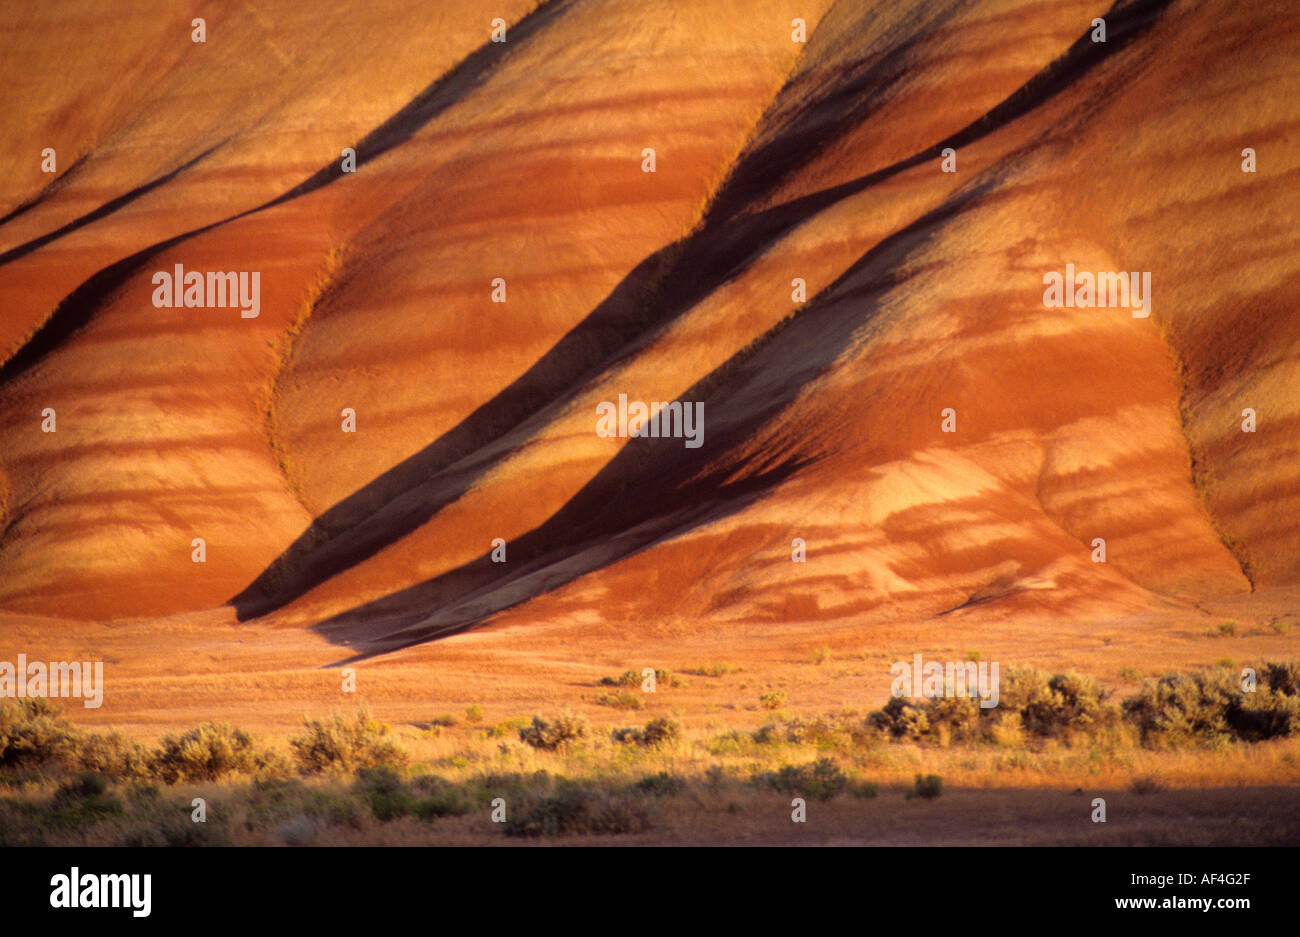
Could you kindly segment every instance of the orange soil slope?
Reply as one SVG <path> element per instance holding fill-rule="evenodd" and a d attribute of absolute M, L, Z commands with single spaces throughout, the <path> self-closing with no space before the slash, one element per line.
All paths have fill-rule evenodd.
<path fill-rule="evenodd" d="M 868 622 L 877 614 L 1123 614 L 1300 583 L 1300 250 L 1294 242 L 1300 28 L 1281 3 L 896 2 L 684 0 L 663 8 L 606 0 L 501 4 L 509 40 L 495 44 L 477 3 L 334 5 L 318 20 L 288 3 L 212 7 L 206 44 L 189 42 L 189 18 L 163 6 L 105 18 L 92 5 L 5 7 L 3 76 L 19 97 L 0 163 L 15 186 L 0 206 L 0 463 L 5 531 L 0 542 L 0 610 L 97 621 L 231 607 L 239 620 L 310 627 L 363 653 L 398 648 L 482 623 L 576 616 L 721 629 L 734 622 Z M 179 264 L 190 270 L 261 271 L 261 315 L 247 320 L 232 308 L 154 308 L 151 275 Z M 1087 271 L 1150 271 L 1152 310 L 1044 307 L 1042 275 L 1070 264 Z M 628 399 L 703 402 L 703 443 L 596 435 L 597 405 Z M 83 67 L 121 80 L 94 83 L 65 65 L 82 43 L 93 50 Z M 59 175 L 40 175 L 39 150 L 58 148 Z M 357 149 L 357 173 L 338 171 L 344 146 Z M 1105 15 L 1107 42 L 1090 41 L 1093 17 Z M 1256 149 L 1258 172 L 1241 172 L 1242 148 Z M 190 561 L 194 537 L 206 540 L 207 563 Z M 793 18 L 807 20 L 807 43 L 792 42 Z M 1257 432 L 1241 432 L 1242 409 L 1256 411 Z M 57 432 L 41 432 L 44 408 L 57 411 Z M 944 148 L 956 151 L 957 172 L 940 171 Z M 1096 537 L 1106 539 L 1107 563 L 1091 561 Z"/>

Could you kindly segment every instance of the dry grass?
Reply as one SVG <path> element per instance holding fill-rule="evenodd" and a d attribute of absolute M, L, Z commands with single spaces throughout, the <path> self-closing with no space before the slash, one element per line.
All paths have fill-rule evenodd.
<path fill-rule="evenodd" d="M 357 789 L 361 782 L 330 778 L 257 784 L 250 780 L 156 788 L 135 782 L 109 789 L 122 811 L 101 816 L 89 807 L 51 823 L 36 810 L 57 795 L 52 782 L 31 785 L 0 799 L 0 823 L 6 843 L 21 842 L 24 829 L 48 843 L 491 843 L 527 843 L 491 821 L 492 797 L 503 796 L 509 811 L 531 810 L 556 792 L 561 777 L 588 795 L 607 826 L 589 829 L 579 823 L 561 835 L 566 842 L 752 843 L 817 842 L 821 843 L 1300 844 L 1300 738 L 1204 751 L 1084 750 L 1050 744 L 1037 751 L 922 747 L 903 743 L 829 756 L 815 745 L 768 745 L 721 757 L 707 751 L 702 732 L 656 749 L 619 745 L 594 732 L 590 742 L 551 752 L 457 728 L 434 740 L 404 728 L 394 733 L 410 750 L 414 761 L 398 795 Z M 774 776 L 796 777 L 814 763 L 830 763 L 846 783 L 824 795 L 755 779 Z M 942 795 L 932 799 L 908 798 L 918 776 L 942 778 Z M 808 792 L 808 823 L 791 823 L 791 796 Z M 193 797 L 209 801 L 208 825 L 189 822 Z M 1090 822 L 1092 799 L 1101 796 L 1108 802 L 1108 824 Z M 279 784 L 290 792 L 277 800 L 272 794 Z"/>
<path fill-rule="evenodd" d="M 860 712 L 842 711 L 811 718 L 774 717 L 754 731 L 732 728 L 723 723 L 658 716 L 631 728 L 570 713 L 483 723 L 443 716 L 391 727 L 368 718 L 334 719 L 329 726 L 354 726 L 367 744 L 382 742 L 391 757 L 361 761 L 336 774 L 299 779 L 273 742 L 263 757 L 226 760 L 205 784 L 192 772 L 171 772 L 164 787 L 136 773 L 115 782 L 27 761 L 3 774 L 9 792 L 0 798 L 0 842 L 125 844 L 502 842 L 561 837 L 567 841 L 716 842 L 1300 843 L 1300 734 L 1257 743 L 1218 737 L 1180 740 L 1179 747 L 1144 748 L 1139 733 L 1100 726 L 1095 737 L 1068 731 L 1058 738 L 1017 734 L 954 745 L 940 732 L 920 742 L 889 738 Z M 1104 796 L 1115 825 L 1102 829 L 1090 821 L 1090 804 Z M 789 810 L 796 796 L 813 805 L 808 826 L 792 824 Z M 188 819 L 193 796 L 208 800 L 210 817 L 203 825 Z M 511 813 L 506 825 L 490 820 L 499 797 Z M 219 744 L 185 760 L 207 766 Z M 264 743 L 244 736 L 241 751 Z M 65 758 L 65 746 L 54 745 L 52 759 Z"/>
<path fill-rule="evenodd" d="M 300 628 L 252 629 L 229 624 L 221 611 L 106 630 L 34 619 L 9 626 L 16 646 L 39 647 L 47 659 L 104 659 L 109 683 L 101 710 L 66 707 L 64 715 L 86 730 L 120 729 L 129 740 L 148 745 L 206 722 L 229 722 L 287 756 L 306 719 L 367 706 L 409 757 L 408 778 L 431 773 L 459 786 L 491 774 L 547 774 L 620 790 L 660 773 L 685 782 L 683 793 L 656 799 L 654 829 L 619 835 L 632 841 L 715 842 L 1068 842 L 1295 841 L 1296 789 L 1300 784 L 1300 743 L 1294 738 L 1155 751 L 1122 734 L 1105 745 L 1008 738 L 977 745 L 864 742 L 832 732 L 789 741 L 779 727 L 825 717 L 862 719 L 889 697 L 890 664 L 921 648 L 928 659 L 962 660 L 977 646 L 982 660 L 1093 673 L 1117 698 L 1135 693 L 1143 680 L 1166 671 L 1208 668 L 1225 656 L 1239 662 L 1300 657 L 1300 629 L 1272 627 L 1278 617 L 1292 618 L 1290 595 L 1244 597 L 1193 619 L 1183 612 L 1099 622 L 951 618 L 938 633 L 931 622 L 885 621 L 871 625 L 749 625 L 744 638 L 687 630 L 640 633 L 627 621 L 492 627 L 357 664 L 357 693 L 342 693 L 337 647 Z M 291 839 L 336 842 L 530 842 L 505 838 L 478 804 L 472 813 L 429 821 L 405 815 L 381 824 L 366 811 L 359 827 L 298 821 L 283 832 Z M 789 797 L 753 786 L 753 775 L 811 763 L 830 757 L 853 785 L 877 785 L 882 795 L 873 801 L 845 793 L 815 805 L 807 825 L 791 830 Z M 641 694 L 643 710 L 619 711 L 600 704 L 601 679 L 647 668 L 690 675 L 686 681 L 658 680 L 657 692 Z M 590 732 L 576 743 L 547 752 L 522 743 L 519 734 L 535 713 L 554 715 L 566 709 L 587 720 Z M 933 801 L 911 800 L 935 825 L 899 826 L 893 817 L 918 774 L 941 776 L 944 794 Z M 613 730 L 643 725 L 667 717 L 681 725 L 681 738 L 651 747 L 617 742 Z M 1075 826 L 1076 791 L 1107 797 L 1112 819 L 1105 829 Z M 275 829 L 245 830 L 235 821 L 229 834 L 235 842 L 282 841 Z M 235 797 L 243 779 L 204 787 L 216 799 Z M 1239 623 L 1236 637 L 1206 637 L 1203 632 L 1227 619 Z M 786 694 L 780 713 L 761 709 L 758 697 L 776 691 Z M 1155 778 L 1163 790 L 1137 796 L 1130 788 L 1142 778 Z M 59 835 L 90 840 L 110 833 L 87 828 Z M 1197 816 L 1202 823 L 1181 830 L 1180 816 Z M 20 791 L 49 800 L 53 787 Z M 1233 833 L 1229 816 L 1248 817 Z M 335 780 L 307 781 L 328 791 Z M 636 655 L 628 653 L 629 635 L 636 634 Z M 1148 818 L 1133 827 L 1131 809 Z M 766 744 L 754 739 L 770 723 Z M 188 787 L 164 788 L 183 797 Z"/>

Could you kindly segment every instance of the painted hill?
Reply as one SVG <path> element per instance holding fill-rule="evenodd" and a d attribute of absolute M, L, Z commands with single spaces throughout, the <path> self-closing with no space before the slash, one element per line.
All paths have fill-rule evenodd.
<path fill-rule="evenodd" d="M 0 159 L 7 185 L 0 207 L 0 491 L 0 608 L 14 616 L 107 622 L 203 612 L 264 626 L 307 626 L 362 653 L 398 648 L 481 624 L 595 618 L 641 628 L 737 629 L 753 623 L 869 623 L 877 617 L 1121 615 L 1300 585 L 1300 253 L 1291 224 L 1300 172 L 1300 28 L 1284 3 L 872 2 L 841 0 L 679 0 L 666 9 L 609 0 L 503 1 L 504 43 L 479 3 L 367 2 L 306 9 L 287 0 L 228 8 L 14 3 L 0 10 L 7 123 Z M 1045 307 L 1044 274 L 1075 270 L 1151 274 L 1149 318 L 1123 308 Z M 154 305 L 157 271 L 258 272 L 260 313 Z M 599 405 L 627 401 L 702 403 L 702 441 L 597 434 Z M 206 42 L 191 41 L 192 17 L 205 16 Z M 55 149 L 57 171 L 42 173 L 43 148 Z"/>

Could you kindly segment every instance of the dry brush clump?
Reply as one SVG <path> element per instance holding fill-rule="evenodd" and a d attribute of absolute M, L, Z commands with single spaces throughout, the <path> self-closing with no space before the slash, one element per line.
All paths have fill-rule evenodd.
<path fill-rule="evenodd" d="M 824 758 L 802 765 L 784 765 L 775 771 L 759 772 L 753 776 L 752 781 L 756 786 L 769 788 L 788 794 L 797 794 L 811 800 L 829 800 L 847 788 L 849 779 L 832 759 Z"/>
<path fill-rule="evenodd" d="M 83 732 L 60 717 L 58 710 L 43 698 L 18 700 L 0 699 L 0 770 L 6 780 L 20 779 L 24 770 L 61 775 L 87 771 L 119 781 L 155 779 L 170 785 L 186 782 L 212 782 L 231 775 L 254 774 L 288 775 L 293 769 L 282 753 L 260 745 L 250 733 L 225 723 L 208 723 L 179 734 L 166 735 L 153 751 L 115 731 L 104 733 Z M 303 774 L 316 774 L 326 770 L 352 772 L 379 764 L 402 766 L 408 757 L 389 737 L 390 727 L 375 721 L 363 709 L 351 720 L 337 714 L 326 720 L 308 720 L 305 733 L 289 742 Z"/>
<path fill-rule="evenodd" d="M 336 713 L 326 720 L 306 720 L 304 734 L 291 740 L 290 745 L 301 772 L 307 775 L 325 773 L 355 773 L 367 768 L 384 766 L 404 768 L 410 758 L 392 739 L 390 727 L 371 718 L 367 710 L 361 709 L 350 719 Z"/>
<path fill-rule="evenodd" d="M 144 746 L 127 738 L 119 731 L 111 731 L 105 734 L 92 733 L 79 736 L 75 747 L 69 759 L 71 766 L 77 770 L 93 772 L 109 778 L 124 780 L 143 780 L 155 775 L 155 756 Z"/>
<path fill-rule="evenodd" d="M 388 765 L 380 765 L 363 769 L 358 773 L 352 791 L 368 804 L 372 816 L 382 824 L 408 815 L 424 821 L 432 821 L 445 816 L 461 816 L 473 809 L 473 797 L 462 787 L 452 784 L 437 776 L 423 775 L 407 783 L 396 769 Z"/>
<path fill-rule="evenodd" d="M 58 717 L 58 710 L 44 698 L 11 699 L 0 699 L 0 768 L 38 768 L 48 763 L 65 761 L 75 752 L 79 733 L 68 723 Z"/>
<path fill-rule="evenodd" d="M 617 677 L 602 677 L 598 683 L 603 686 L 643 687 L 650 675 L 643 671 L 627 670 Z M 654 686 L 680 687 L 685 685 L 684 681 L 671 671 L 664 669 L 653 669 Z"/>
<path fill-rule="evenodd" d="M 249 831 L 260 829 L 274 829 L 278 839 L 289 844 L 308 844 L 321 831 L 328 828 L 358 830 L 364 825 L 365 807 L 350 791 L 343 791 L 327 786 L 310 785 L 297 778 L 260 777 L 255 779 L 244 794 L 244 828 Z"/>
<path fill-rule="evenodd" d="M 600 694 L 595 701 L 600 705 L 621 709 L 644 709 L 644 701 L 639 695 L 623 690 L 613 694 Z"/>
<path fill-rule="evenodd" d="M 657 748 L 677 742 L 682 738 L 682 725 L 672 717 L 664 716 L 651 720 L 642 728 L 631 727 L 616 729 L 611 733 L 614 741 L 650 748 Z"/>
<path fill-rule="evenodd" d="M 1198 671 L 1183 674 L 1171 673 L 1146 682 L 1138 693 L 1124 703 L 1125 714 L 1141 732 L 1144 743 L 1152 746 L 1167 747 L 1197 741 L 1238 740 L 1252 742 L 1284 737 L 1300 732 L 1300 661 L 1267 662 L 1254 669 L 1258 679 L 1251 690 L 1237 674 L 1224 671 Z"/>
<path fill-rule="evenodd" d="M 250 734 L 223 723 L 209 723 L 175 736 L 167 736 L 162 739 L 159 751 L 152 756 L 152 774 L 169 785 L 184 781 L 215 781 L 232 774 L 251 774 L 276 763 L 273 755 L 260 749 Z"/>
<path fill-rule="evenodd" d="M 869 715 L 867 724 L 891 738 L 942 744 L 986 742 L 1004 744 L 1020 744 L 1026 737 L 1071 742 L 1104 738 L 1118 740 L 1122 714 L 1120 707 L 1108 700 L 1108 695 L 1094 678 L 1073 673 L 1051 675 L 1032 667 L 1012 668 L 1000 688 L 998 706 L 982 708 L 977 697 L 943 697 L 921 700 L 892 697 L 884 708 Z"/>
<path fill-rule="evenodd" d="M 170 784 L 186 781 L 213 781 L 230 774 L 249 773 L 283 765 L 281 758 L 256 746 L 251 735 L 224 724 L 206 724 L 179 735 L 166 736 L 153 752 L 116 731 L 101 734 L 80 731 L 59 716 L 59 711 L 43 698 L 18 700 L 0 700 L 0 768 L 36 768 L 56 774 L 88 772 L 116 780 L 158 779 Z"/>
<path fill-rule="evenodd" d="M 743 752 L 752 744 L 763 748 L 785 744 L 810 746 L 827 753 L 847 753 L 857 748 L 868 748 L 880 743 L 880 734 L 853 712 L 823 714 L 808 718 L 798 717 L 774 720 L 747 734 L 733 732 L 715 739 L 706 746 L 716 754 Z"/>
<path fill-rule="evenodd" d="M 659 772 L 652 775 L 645 775 L 633 785 L 632 790 L 637 793 L 654 797 L 668 797 L 680 795 L 686 790 L 686 783 L 685 779 L 666 772 Z"/>
<path fill-rule="evenodd" d="M 535 748 L 550 751 L 554 751 L 587 735 L 588 725 L 584 718 L 571 712 L 566 711 L 550 719 L 545 719 L 539 715 L 534 716 L 531 724 L 519 730 L 520 740 Z"/>
<path fill-rule="evenodd" d="M 905 794 L 905 799 L 919 798 L 924 799 L 934 799 L 941 796 L 943 784 L 941 776 L 933 774 L 922 775 L 917 773 L 914 780 L 914 787 Z"/>
<path fill-rule="evenodd" d="M 109 792 L 109 780 L 93 772 L 84 772 L 64 782 L 55 792 L 49 804 L 51 821 L 55 825 L 84 825 L 125 813 L 125 807 L 121 800 Z"/>
<path fill-rule="evenodd" d="M 1118 705 L 1108 700 L 1109 695 L 1094 677 L 1068 672 L 1049 676 L 1035 668 L 1011 668 L 997 708 L 1018 714 L 1024 731 L 1031 736 L 1069 740 L 1094 739 L 1117 727 L 1122 715 Z"/>
<path fill-rule="evenodd" d="M 701 665 L 683 671 L 691 675 L 710 677 L 720 677 L 735 672 L 739 672 L 744 669 L 729 662 L 720 662 Z"/>
<path fill-rule="evenodd" d="M 1030 666 L 1011 669 L 1001 686 L 998 706 L 984 709 L 974 697 L 944 697 L 922 700 L 892 697 L 883 708 L 869 715 L 866 725 L 890 739 L 940 744 L 965 743 L 1023 744 L 1026 739 L 1052 739 L 1068 743 L 1121 743 L 1136 738 L 1149 747 L 1233 740 L 1253 742 L 1300 733 L 1300 662 L 1267 662 L 1255 668 L 1259 678 L 1253 690 L 1244 687 L 1241 677 L 1223 669 L 1173 673 L 1146 682 L 1135 695 L 1117 704 L 1093 677 L 1070 672 L 1051 675 Z"/>
<path fill-rule="evenodd" d="M 655 827 L 655 811 L 645 798 L 568 781 L 560 781 L 551 793 L 528 799 L 514 808 L 503 825 L 503 834 L 513 837 L 549 837 L 586 834 L 613 835 L 647 832 Z"/>
<path fill-rule="evenodd" d="M 0 798 L 0 845 L 53 845 L 77 843 L 136 846 L 225 844 L 230 842 L 223 809 L 212 800 L 205 823 L 193 822 L 189 798 L 163 796 L 156 787 L 145 784 L 123 784 L 92 772 L 81 772 L 65 777 L 49 795 L 39 793 L 22 797 Z"/>

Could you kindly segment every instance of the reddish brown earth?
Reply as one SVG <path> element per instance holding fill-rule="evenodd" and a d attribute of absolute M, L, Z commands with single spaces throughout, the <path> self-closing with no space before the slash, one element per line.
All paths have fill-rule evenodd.
<path fill-rule="evenodd" d="M 595 0 L 501 1 L 509 41 L 494 44 L 480 3 L 214 4 L 48 5 L 30 0 L 0 7 L 6 128 L 0 148 L 0 655 L 105 658 L 110 682 L 104 709 L 74 717 L 157 728 L 223 715 L 278 726 L 339 700 L 334 662 L 378 652 L 367 693 L 398 717 L 447 699 L 518 712 L 578 699 L 596 676 L 646 661 L 682 667 L 724 657 L 771 676 L 822 644 L 874 663 L 835 679 L 815 671 L 797 707 L 883 699 L 892 659 L 979 648 L 987 659 L 1091 668 L 1100 675 L 1296 653 L 1297 638 L 1267 626 L 1300 610 L 1300 243 L 1293 223 L 1300 170 L 1300 25 L 1284 2 L 862 2 L 858 0 L 676 0 L 668 7 Z M 1042 276 L 1069 263 L 1084 271 L 1151 271 L 1152 311 L 1044 307 Z M 261 312 L 152 306 L 153 272 L 186 270 L 261 271 Z M 704 443 L 596 435 L 597 403 L 631 399 L 703 401 Z M 1237 639 L 1202 638 L 1224 616 L 1244 623 Z M 207 17 L 207 42 L 190 41 L 190 18 Z M 342 148 L 356 148 L 357 173 L 338 172 Z M 1107 43 L 1089 40 L 1092 18 L 1105 15 Z M 57 174 L 40 172 L 45 146 L 57 150 Z M 792 18 L 807 20 L 808 42 L 791 41 Z M 1258 172 L 1241 172 L 1243 147 L 1257 151 Z M 942 148 L 956 150 L 958 172 L 941 172 Z M 507 541 L 507 563 L 490 561 L 494 537 Z M 1257 432 L 1241 432 L 1243 408 L 1257 412 Z M 341 432 L 343 408 L 356 410 L 356 433 Z M 1106 539 L 1107 563 L 1091 561 L 1095 537 Z M 956 410 L 956 433 L 940 431 L 944 408 Z M 206 540 L 206 563 L 191 561 L 193 538 Z"/>

